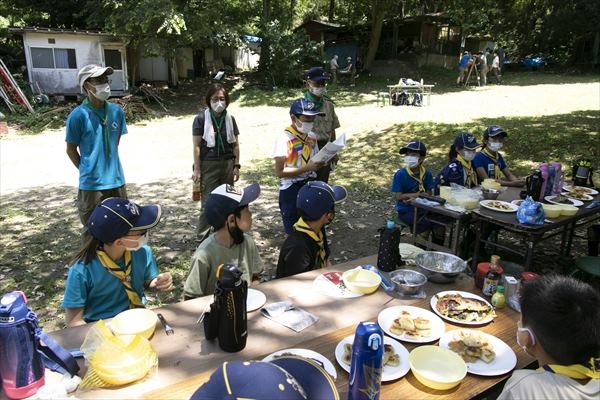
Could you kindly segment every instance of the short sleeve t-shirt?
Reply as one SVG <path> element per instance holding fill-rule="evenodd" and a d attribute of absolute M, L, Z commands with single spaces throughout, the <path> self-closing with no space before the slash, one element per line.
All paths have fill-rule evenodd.
<path fill-rule="evenodd" d="M 253 277 L 262 272 L 262 262 L 256 244 L 250 235 L 244 233 L 244 241 L 240 244 L 235 244 L 231 247 L 226 247 L 218 243 L 213 234 L 212 234 L 200 244 L 192 256 L 192 264 L 191 269 L 184 286 L 184 293 L 186 297 L 199 297 L 213 294 L 217 280 L 216 273 L 217 267 L 222 264 L 232 264 L 237 266 L 242 272 L 242 278 L 250 284 Z"/>
<path fill-rule="evenodd" d="M 473 161 L 472 162 L 475 169 L 482 167 L 486 172 L 489 178 L 496 179 L 501 179 L 501 176 L 495 176 L 495 161 L 482 152 L 477 152 Z M 502 172 L 507 166 L 507 165 L 501 154 L 497 152 L 498 156 L 498 166 Z"/>
<path fill-rule="evenodd" d="M 83 104 L 77 107 L 69 114 L 66 124 L 66 142 L 78 146 L 80 155 L 79 176 L 79 190 L 103 190 L 121 187 L 126 183 L 119 157 L 118 148 L 120 136 L 127 133 L 127 128 L 125 120 L 125 115 L 121 107 L 108 101 L 108 116 L 107 120 L 108 130 L 108 155 L 105 149 L 103 125 L 99 116 L 87 106 Z M 105 116 L 105 110 L 96 110 L 100 115 Z"/>
<path fill-rule="evenodd" d="M 515 370 L 506 383 L 502 392 L 497 400 L 519 400 L 542 399 L 566 399 L 591 400 L 600 398 L 600 380 L 596 380 L 590 379 L 585 385 L 573 379 L 559 374 L 555 374 L 547 371 L 533 370 Z"/>
<path fill-rule="evenodd" d="M 119 279 L 108 272 L 97 257 L 94 257 L 89 264 L 85 264 L 83 260 L 76 261 L 69 269 L 62 306 L 64 308 L 84 308 L 84 319 L 89 322 L 113 317 L 120 312 L 129 308 L 129 301 L 124 287 Z M 131 284 L 145 305 L 144 288 L 144 283 L 153 279 L 158 275 L 158 268 L 151 249 L 147 245 L 131 253 Z M 116 262 L 121 268 L 125 268 L 123 257 Z"/>
<path fill-rule="evenodd" d="M 417 193 L 419 190 L 419 183 L 409 175 L 405 168 L 401 168 L 395 173 L 392 181 L 391 192 L 396 193 Z M 426 170 L 423 180 L 423 184 L 426 191 L 432 190 L 435 186 L 432 174 L 429 170 Z M 406 212 L 412 209 L 414 206 L 407 204 L 400 200 L 396 200 L 396 210 L 399 212 Z"/>
<path fill-rule="evenodd" d="M 273 154 L 273 158 L 286 157 L 284 167 L 295 168 L 300 168 L 302 165 L 302 143 L 286 130 L 276 137 L 275 146 Z M 280 190 L 284 190 L 288 188 L 294 183 L 304 181 L 308 179 L 316 177 L 316 172 L 312 171 L 309 171 L 296 176 L 281 178 L 280 181 Z M 315 156 L 320 151 L 316 142 L 316 135 L 311 131 L 308 135 L 312 146 L 311 153 L 309 160 Z"/>
<path fill-rule="evenodd" d="M 464 186 L 467 179 L 467 171 L 462 165 L 459 161 L 453 160 L 442 169 L 436 178 L 436 185 L 446 186 L 450 186 L 451 183 L 454 183 L 458 185 Z"/>
<path fill-rule="evenodd" d="M 223 145 L 222 151 L 216 145 L 210 149 L 207 145 L 207 142 L 203 139 L 201 140 L 200 159 L 209 161 L 228 160 L 234 158 L 233 148 L 234 144 L 227 141 L 227 137 L 225 124 L 224 122 L 219 131 L 216 126 L 213 121 L 213 127 L 215 130 L 215 134 L 220 134 Z M 194 118 L 192 130 L 192 136 L 203 136 L 204 134 L 205 115 L 203 110 Z M 233 131 L 236 137 L 239 136 L 239 130 L 234 117 L 232 115 Z"/>

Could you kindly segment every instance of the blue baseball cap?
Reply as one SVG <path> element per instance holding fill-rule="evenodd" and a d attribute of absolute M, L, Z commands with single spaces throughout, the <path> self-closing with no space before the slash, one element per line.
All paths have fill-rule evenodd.
<path fill-rule="evenodd" d="M 306 76 L 307 81 L 308 80 L 317 81 L 322 81 L 327 79 L 324 69 L 321 67 L 313 67 L 311 68 L 310 68 Z"/>
<path fill-rule="evenodd" d="M 339 400 L 340 398 L 332 378 L 325 370 L 311 360 L 305 358 L 285 355 L 269 362 L 259 361 L 234 361 L 226 362 L 214 371 L 209 380 L 205 383 L 192 395 L 191 400 L 234 400 L 242 398 L 264 400 L 270 399 L 287 400 L 326 399 Z"/>
<path fill-rule="evenodd" d="M 303 98 L 299 99 L 296 99 L 292 104 L 290 108 L 290 115 L 300 115 L 315 116 L 317 115 L 322 116 L 326 115 L 324 112 L 320 112 L 316 107 L 314 103 Z"/>
<path fill-rule="evenodd" d="M 482 146 L 476 142 L 476 138 L 471 134 L 467 132 L 461 132 L 455 137 L 454 144 L 455 148 L 464 148 L 470 150 L 476 149 L 477 148 Z"/>
<path fill-rule="evenodd" d="M 88 221 L 87 226 L 91 235 L 103 243 L 111 243 L 124 236 L 130 231 L 143 230 L 147 230 L 157 225 L 161 217 L 161 206 L 155 205 L 140 206 L 130 200 L 123 198 L 107 198 L 97 205 L 93 211 Z"/>
<path fill-rule="evenodd" d="M 204 205 L 204 213 L 207 223 L 215 229 L 220 229 L 225 223 L 228 216 L 236 211 L 240 207 L 246 206 L 258 198 L 260 194 L 260 187 L 258 183 L 254 183 L 244 188 L 237 188 L 232 185 L 227 184 L 223 184 L 214 189 L 208 197 Z"/>
<path fill-rule="evenodd" d="M 324 182 L 320 181 L 311 181 L 302 186 L 299 191 L 297 196 L 296 207 L 301 210 L 312 220 L 316 220 L 333 209 L 334 205 L 346 199 L 347 195 L 346 189 L 341 186 L 331 186 Z"/>
<path fill-rule="evenodd" d="M 426 148 L 425 144 L 420 141 L 416 140 L 413 140 L 401 148 L 399 151 L 400 154 L 406 154 L 409 150 L 412 151 L 418 152 L 423 156 L 425 156 L 427 152 L 427 148 Z"/>
<path fill-rule="evenodd" d="M 492 125 L 485 129 L 484 132 L 483 137 L 485 138 L 494 137 L 500 135 L 504 136 L 502 137 L 507 137 L 508 135 L 502 128 L 496 125 Z"/>

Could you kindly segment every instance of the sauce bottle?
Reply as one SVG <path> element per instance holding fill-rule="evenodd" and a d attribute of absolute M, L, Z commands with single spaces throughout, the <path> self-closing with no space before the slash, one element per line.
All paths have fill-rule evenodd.
<path fill-rule="evenodd" d="M 486 296 L 492 296 L 496 292 L 496 288 L 500 282 L 501 274 L 499 267 L 499 263 L 500 257 L 496 255 L 492 255 L 490 263 L 490 268 L 486 275 L 484 279 L 482 292 Z"/>
<path fill-rule="evenodd" d="M 502 308 L 506 305 L 506 301 L 504 293 L 504 286 L 502 285 L 498 285 L 494 294 L 491 299 L 491 303 L 494 307 L 498 308 Z"/>

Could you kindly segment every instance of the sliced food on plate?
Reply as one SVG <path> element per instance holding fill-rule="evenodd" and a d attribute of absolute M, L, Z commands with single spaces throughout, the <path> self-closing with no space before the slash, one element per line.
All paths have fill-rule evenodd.
<path fill-rule="evenodd" d="M 418 339 L 423 338 L 427 338 L 431 336 L 431 322 L 429 319 L 419 316 L 415 318 L 407 311 L 403 310 L 398 317 L 399 318 L 394 319 L 392 324 L 390 327 L 390 331 L 395 334 L 400 336 L 404 335 L 409 338 Z"/>
<path fill-rule="evenodd" d="M 514 212 L 518 210 L 518 206 L 515 205 L 508 202 L 497 200 L 482 200 L 479 204 L 485 208 L 495 211 L 504 212 Z"/>
<path fill-rule="evenodd" d="M 590 195 L 584 192 L 574 190 L 570 192 L 565 192 L 561 193 L 562 196 L 566 196 L 570 199 L 574 199 L 582 201 L 589 201 L 593 200 L 593 196 Z"/>
<path fill-rule="evenodd" d="M 486 337 L 477 331 L 469 330 L 457 330 L 454 335 L 453 340 L 448 343 L 448 348 L 459 354 L 465 362 L 474 362 L 480 359 L 487 363 L 492 362 L 496 356 L 492 344 Z"/>
<path fill-rule="evenodd" d="M 469 324 L 481 324 L 489 322 L 496 316 L 492 306 L 482 298 L 472 294 L 460 292 L 442 292 L 432 297 L 431 303 L 432 307 L 437 314 L 444 318 L 454 322 Z"/>
<path fill-rule="evenodd" d="M 551 196 L 545 196 L 544 199 L 545 200 L 550 203 L 554 204 L 563 205 L 572 205 L 578 207 L 584 204 L 583 203 L 583 202 L 577 199 L 565 196 L 566 195 L 553 195 Z"/>
<path fill-rule="evenodd" d="M 378 322 L 385 333 L 394 338 L 404 341 L 415 343 L 425 343 L 434 341 L 440 338 L 445 331 L 445 325 L 439 316 L 428 310 L 419 307 L 409 306 L 393 306 L 385 309 L 380 312 L 378 316 Z"/>
<path fill-rule="evenodd" d="M 390 344 L 384 344 L 383 365 L 384 367 L 387 366 L 395 367 L 400 365 L 400 355 L 395 352 L 394 347 Z M 352 343 L 344 343 L 344 353 L 342 359 L 343 362 L 349 366 L 351 365 L 352 347 Z"/>
<path fill-rule="evenodd" d="M 564 190 L 571 193 L 579 193 L 589 195 L 596 195 L 599 193 L 596 189 L 586 187 L 578 186 L 565 185 L 564 184 L 563 189 Z"/>

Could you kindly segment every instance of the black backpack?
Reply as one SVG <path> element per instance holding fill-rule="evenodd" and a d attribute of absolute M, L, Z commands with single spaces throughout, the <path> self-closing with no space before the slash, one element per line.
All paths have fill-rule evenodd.
<path fill-rule="evenodd" d="M 377 268 L 383 271 L 388 272 L 393 271 L 404 264 L 401 259 L 401 256 L 399 252 L 399 247 L 401 232 L 399 228 L 395 227 L 390 229 L 385 227 L 379 229 L 380 237 L 379 247 L 377 261 Z"/>
<path fill-rule="evenodd" d="M 418 106 L 418 107 L 422 106 L 422 94 L 418 93 L 415 93 L 413 98 L 412 105 L 414 106 Z"/>

